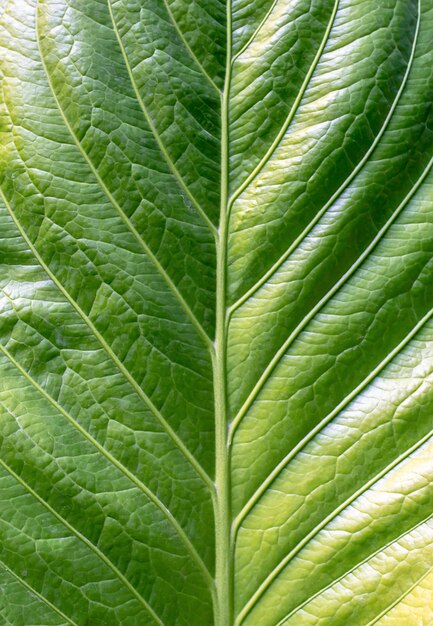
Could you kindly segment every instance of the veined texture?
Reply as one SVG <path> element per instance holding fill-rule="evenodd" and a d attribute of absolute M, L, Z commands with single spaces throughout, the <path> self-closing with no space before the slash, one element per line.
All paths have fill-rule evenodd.
<path fill-rule="evenodd" d="M 0 623 L 15 626 L 430 626 L 433 616 L 433 0 L 90 0 L 0 0 Z"/>

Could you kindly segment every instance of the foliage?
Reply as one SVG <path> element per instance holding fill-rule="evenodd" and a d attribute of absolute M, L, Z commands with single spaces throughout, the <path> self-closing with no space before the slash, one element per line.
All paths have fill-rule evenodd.
<path fill-rule="evenodd" d="M 305 626 L 430 625 L 433 613 L 433 442 L 433 186 L 433 0 L 231 0 L 98 0 L 2 0 L 0 11 L 0 185 L 0 500 L 0 622 L 14 626 Z"/>

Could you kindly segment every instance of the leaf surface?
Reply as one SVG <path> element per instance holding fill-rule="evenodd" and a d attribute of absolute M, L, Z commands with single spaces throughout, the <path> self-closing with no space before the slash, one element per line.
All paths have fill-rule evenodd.
<path fill-rule="evenodd" d="M 2 0 L 0 7 L 0 499 L 0 619 L 11 626 L 156 626 L 412 626 L 432 623 L 433 557 L 433 420 L 433 108 L 433 3 L 429 0 L 230 0 Z"/>

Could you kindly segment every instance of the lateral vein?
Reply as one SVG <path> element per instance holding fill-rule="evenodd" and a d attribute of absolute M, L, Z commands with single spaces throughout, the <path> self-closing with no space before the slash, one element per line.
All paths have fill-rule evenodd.
<path fill-rule="evenodd" d="M 340 0 L 335 0 L 332 12 L 325 32 L 318 50 L 302 84 L 298 94 L 288 115 L 279 132 L 261 160 L 245 180 L 233 193 L 230 198 L 229 205 L 230 210 L 235 201 L 257 176 L 266 164 L 279 145 L 283 138 L 297 111 L 326 46 L 339 8 Z"/>
<path fill-rule="evenodd" d="M 267 490 L 274 481 L 303 448 L 333 420 L 337 417 L 346 406 L 360 394 L 363 389 L 375 379 L 378 375 L 406 346 L 420 331 L 431 318 L 433 314 L 432 308 L 414 327 L 404 338 L 372 371 L 355 389 L 351 392 L 322 420 L 292 449 L 272 471 L 262 483 L 241 511 L 234 522 L 234 532 L 236 534 L 245 519 L 258 503 Z"/>
<path fill-rule="evenodd" d="M 0 350 L 10 361 L 27 381 L 62 415 L 66 418 L 69 423 L 115 467 L 119 471 L 137 487 L 161 512 L 174 529 L 184 544 L 188 552 L 202 572 L 208 584 L 212 585 L 212 579 L 207 568 L 190 540 L 183 529 L 170 511 L 152 490 L 151 490 L 125 466 L 119 461 L 86 430 L 49 394 L 30 376 L 7 349 L 0 344 Z"/>
<path fill-rule="evenodd" d="M 10 215 L 22 237 L 26 242 L 33 255 L 57 288 L 74 309 L 98 341 L 108 356 L 117 368 L 151 412 L 176 446 L 208 487 L 213 497 L 214 492 L 214 484 L 199 463 L 165 419 L 153 403 L 113 351 L 91 320 L 84 312 L 78 304 L 69 294 L 44 261 L 27 235 L 13 211 L 2 189 L 0 187 L 0 195 Z"/>
<path fill-rule="evenodd" d="M 190 191 L 168 154 L 154 123 L 149 114 L 146 106 L 142 98 L 135 80 L 117 25 L 112 9 L 111 0 L 107 0 L 108 8 L 113 27 L 131 84 L 141 109 L 148 125 L 157 143 L 160 150 L 177 182 L 189 199 L 192 204 L 208 226 L 215 239 L 217 239 L 218 234 L 214 225 L 203 209 Z"/>
<path fill-rule="evenodd" d="M 429 515 L 385 544 L 353 566 L 348 570 L 332 581 L 293 609 L 280 620 L 276 626 L 284 626 L 286 622 L 290 618 L 321 594 L 325 592 L 360 567 L 391 546 L 399 541 L 407 535 L 419 528 L 433 518 L 433 514 L 429 514 Z"/>
<path fill-rule="evenodd" d="M 425 168 L 421 175 L 409 191 L 403 200 L 356 261 L 351 266 L 303 319 L 278 350 L 265 369 L 233 421 L 231 427 L 231 441 L 238 426 L 276 367 L 285 354 L 289 347 L 308 324 L 323 307 L 348 280 L 361 265 L 372 251 L 380 242 L 388 230 L 417 191 L 429 173 L 433 165 L 433 156 Z"/>
<path fill-rule="evenodd" d="M 385 616 L 394 608 L 406 598 L 416 587 L 420 585 L 425 578 L 433 571 L 433 565 L 427 569 L 427 570 L 423 575 L 418 578 L 416 582 L 411 585 L 407 590 L 399 595 L 397 599 L 384 610 L 375 618 L 365 626 L 372 626 Z"/>
<path fill-rule="evenodd" d="M 17 474 L 0 458 L 0 465 L 30 494 L 43 506 L 66 528 L 92 551 L 105 564 L 128 589 L 135 597 L 159 626 L 164 626 L 164 624 L 157 615 L 152 608 L 147 602 L 123 574 L 101 550 L 64 518 L 54 509 Z"/>
<path fill-rule="evenodd" d="M 0 559 L 0 566 L 6 571 L 21 585 L 32 595 L 36 596 L 43 604 L 45 604 L 52 610 L 56 613 L 69 624 L 72 626 L 78 626 L 76 623 L 53 604 L 44 596 L 37 591 L 27 582 L 22 578 L 13 570 L 9 567 Z"/>
<path fill-rule="evenodd" d="M 216 90 L 219 96 L 221 96 L 221 91 L 215 82 L 208 73 L 200 62 L 198 58 L 195 54 L 188 42 L 185 36 L 176 20 L 171 8 L 168 0 L 163 0 L 168 14 L 172 23 L 184 45 L 187 51 L 197 66 L 199 70 L 207 80 L 212 87 Z"/>
<path fill-rule="evenodd" d="M 213 352 L 213 343 L 181 293 L 169 275 L 150 248 L 108 188 L 101 177 L 97 169 L 90 158 L 68 120 L 64 112 L 58 97 L 54 88 L 41 46 L 39 30 L 37 21 L 36 29 L 37 42 L 41 61 L 47 78 L 47 82 L 64 124 L 81 155 L 87 164 L 102 191 L 116 211 L 121 219 L 150 260 L 169 288 L 174 295 L 183 310 L 209 350 Z M 38 9 L 36 13 L 38 16 Z"/>
<path fill-rule="evenodd" d="M 315 538 L 322 529 L 326 526 L 359 497 L 371 488 L 381 479 L 403 462 L 419 449 L 423 445 L 432 438 L 433 429 L 415 444 L 395 459 L 371 479 L 365 483 L 365 485 L 356 491 L 340 505 L 301 540 L 280 562 L 270 573 L 261 584 L 240 612 L 234 626 L 240 626 L 246 617 L 251 611 L 270 586 L 290 562 L 307 544 Z"/>
<path fill-rule="evenodd" d="M 245 44 L 234 56 L 232 60 L 232 66 L 236 59 L 240 56 L 249 48 L 252 43 L 256 38 L 261 30 L 265 25 L 277 4 L 278 4 L 279 0 L 273 0 L 273 1 L 270 7 L 256 29 L 252 34 Z"/>
<path fill-rule="evenodd" d="M 229 308 L 229 314 L 230 316 L 256 293 L 269 279 L 273 277 L 282 265 L 303 242 L 314 227 L 328 210 L 334 205 L 348 186 L 356 177 L 366 164 L 377 147 L 385 132 L 389 124 L 404 91 L 413 65 L 420 27 L 421 13 L 421 0 L 418 0 L 418 8 L 417 19 L 411 51 L 405 73 L 398 91 L 389 111 L 379 131 L 369 149 L 361 160 L 351 173 L 306 227 L 287 249 L 263 276 Z"/>

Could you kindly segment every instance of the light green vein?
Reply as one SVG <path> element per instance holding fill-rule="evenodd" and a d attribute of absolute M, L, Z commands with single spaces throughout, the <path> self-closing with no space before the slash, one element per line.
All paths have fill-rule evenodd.
<path fill-rule="evenodd" d="M 211 77 L 207 72 L 193 51 L 175 18 L 172 11 L 168 0 L 163 0 L 165 5 L 166 9 L 171 21 L 187 51 L 197 66 L 199 70 L 207 80 L 212 87 L 216 90 L 219 96 L 221 96 L 221 91 L 217 85 Z"/>
<path fill-rule="evenodd" d="M 76 623 L 53 604 L 44 596 L 37 591 L 27 582 L 22 578 L 14 571 L 7 566 L 4 562 L 0 560 L 0 566 L 10 575 L 20 584 L 32 595 L 36 597 L 44 604 L 48 606 L 51 610 L 57 614 L 69 624 L 72 626 L 78 626 Z"/>
<path fill-rule="evenodd" d="M 261 21 L 256 29 L 250 37 L 242 48 L 233 56 L 232 65 L 240 55 L 241 56 L 250 46 L 256 38 L 261 30 L 265 25 L 277 4 L 278 4 L 279 0 L 273 0 L 272 4 Z"/>
<path fill-rule="evenodd" d="M 233 313 L 256 293 L 278 270 L 282 265 L 302 243 L 314 227 L 320 220 L 325 213 L 334 205 L 348 186 L 360 172 L 366 164 L 377 147 L 385 132 L 388 127 L 407 84 L 408 79 L 413 65 L 420 28 L 421 14 L 421 0 L 418 0 L 418 8 L 417 19 L 411 51 L 405 73 L 392 105 L 385 119 L 379 132 L 365 155 L 351 173 L 317 214 L 313 219 L 287 249 L 263 276 L 229 308 L 229 316 L 231 317 Z"/>
<path fill-rule="evenodd" d="M 425 524 L 433 518 L 433 514 L 429 514 L 428 516 L 408 529 L 404 531 L 398 536 L 394 538 L 385 544 L 348 570 L 311 596 L 293 609 L 280 620 L 276 626 L 284 626 L 288 620 L 300 610 L 306 606 L 319 596 L 354 572 L 363 565 L 367 563 L 372 559 L 388 548 L 397 543 L 402 539 Z"/>
<path fill-rule="evenodd" d="M 144 598 L 139 593 L 122 573 L 100 549 L 96 546 L 86 537 L 65 519 L 42 498 L 15 472 L 0 458 L 0 465 L 6 471 L 30 494 L 43 506 L 66 528 L 92 551 L 116 576 L 134 596 L 146 610 L 158 626 L 164 626 L 164 624 Z"/>
<path fill-rule="evenodd" d="M 234 570 L 233 547 L 231 539 L 231 496 L 230 451 L 227 444 L 228 426 L 227 377 L 227 332 L 226 315 L 227 279 L 227 263 L 229 222 L 227 209 L 229 174 L 229 113 L 231 74 L 232 16 L 230 0 L 226 4 L 227 31 L 226 36 L 226 70 L 221 110 L 221 180 L 219 234 L 217 246 L 216 317 L 216 329 L 215 338 L 216 354 L 213 366 L 214 380 L 215 432 L 215 483 L 216 487 L 215 514 L 215 579 L 217 592 L 215 608 L 215 626 L 229 626 L 233 623 L 234 600 Z"/>
<path fill-rule="evenodd" d="M 273 482 L 281 473 L 301 450 L 334 419 L 340 414 L 342 410 L 360 394 L 378 375 L 408 344 L 431 318 L 433 314 L 432 308 L 414 327 L 406 336 L 371 372 L 361 383 L 338 404 L 333 411 L 322 420 L 289 452 L 272 471 L 263 482 L 243 508 L 234 521 L 233 525 L 235 536 L 238 531 L 243 521 L 257 504 L 261 499 Z"/>
<path fill-rule="evenodd" d="M 78 304 L 69 294 L 45 262 L 27 235 L 21 224 L 15 215 L 2 189 L 0 187 L 0 195 L 10 215 L 22 237 L 26 242 L 37 261 L 52 281 L 57 288 L 74 309 L 91 331 L 98 341 L 108 356 L 116 366 L 140 398 L 149 409 L 176 446 L 208 487 L 213 497 L 214 495 L 214 484 L 196 459 L 168 423 L 153 403 L 114 352 L 90 319 L 84 312 Z"/>
<path fill-rule="evenodd" d="M 90 443 L 92 445 L 119 471 L 137 487 L 159 510 L 164 516 L 180 538 L 187 551 L 201 571 L 212 592 L 213 590 L 213 580 L 209 572 L 188 536 L 170 511 L 156 495 L 139 479 L 126 467 L 119 461 L 85 429 L 49 394 L 28 373 L 5 347 L 0 344 L 0 350 L 18 370 L 27 381 L 31 385 Z"/>
<path fill-rule="evenodd" d="M 218 236 L 216 228 L 210 219 L 192 194 L 169 156 L 153 121 L 148 112 L 137 85 L 122 41 L 112 9 L 111 0 L 107 0 L 108 7 L 113 26 L 114 32 L 116 36 L 129 78 L 138 102 L 145 118 L 149 126 L 161 152 L 163 155 L 172 173 L 180 186 L 189 199 L 192 204 L 206 223 L 213 234 L 216 240 Z"/>
<path fill-rule="evenodd" d="M 310 312 L 294 330 L 278 350 L 270 361 L 232 422 L 230 440 L 232 443 L 234 434 L 237 428 L 278 364 L 285 354 L 290 345 L 292 344 L 301 332 L 313 318 L 322 308 L 349 279 L 365 260 L 371 252 L 381 241 L 388 230 L 417 191 L 429 173 L 433 165 L 433 156 L 425 168 L 421 175 L 403 200 L 356 261 L 342 276 L 335 284 L 321 299 L 313 308 Z"/>
<path fill-rule="evenodd" d="M 92 161 L 82 145 L 64 112 L 62 106 L 55 90 L 47 64 L 42 50 L 41 41 L 38 23 L 38 9 L 36 11 L 36 24 L 35 28 L 37 43 L 42 64 L 47 78 L 47 82 L 64 124 L 81 155 L 85 161 L 103 192 L 118 214 L 121 219 L 150 260 L 153 265 L 159 273 L 177 300 L 183 310 L 209 350 L 213 352 L 213 343 L 196 317 L 181 293 L 169 275 L 135 227 L 106 185 Z M 38 7 L 40 6 L 40 0 L 38 0 Z"/>
<path fill-rule="evenodd" d="M 356 491 L 330 514 L 298 543 L 280 562 L 268 575 L 241 610 L 235 622 L 235 626 L 240 626 L 251 611 L 263 596 L 268 589 L 289 563 L 305 546 L 317 536 L 320 531 L 324 528 L 357 499 L 377 483 L 381 479 L 416 452 L 421 446 L 431 439 L 433 433 L 433 429 L 415 444 L 399 456 L 371 479 L 365 483 L 365 485 Z"/>
<path fill-rule="evenodd" d="M 277 148 L 282 140 L 297 111 L 326 46 L 339 8 L 340 0 L 335 0 L 332 12 L 325 32 L 318 50 L 289 113 L 279 132 L 261 160 L 240 186 L 235 190 L 230 198 L 229 205 L 229 212 L 235 201 L 258 175 Z"/>
<path fill-rule="evenodd" d="M 433 566 L 431 566 L 422 576 L 403 593 L 390 605 L 375 618 L 365 626 L 372 626 L 385 616 L 394 608 L 404 600 L 416 587 L 420 585 L 425 578 L 433 571 Z"/>

